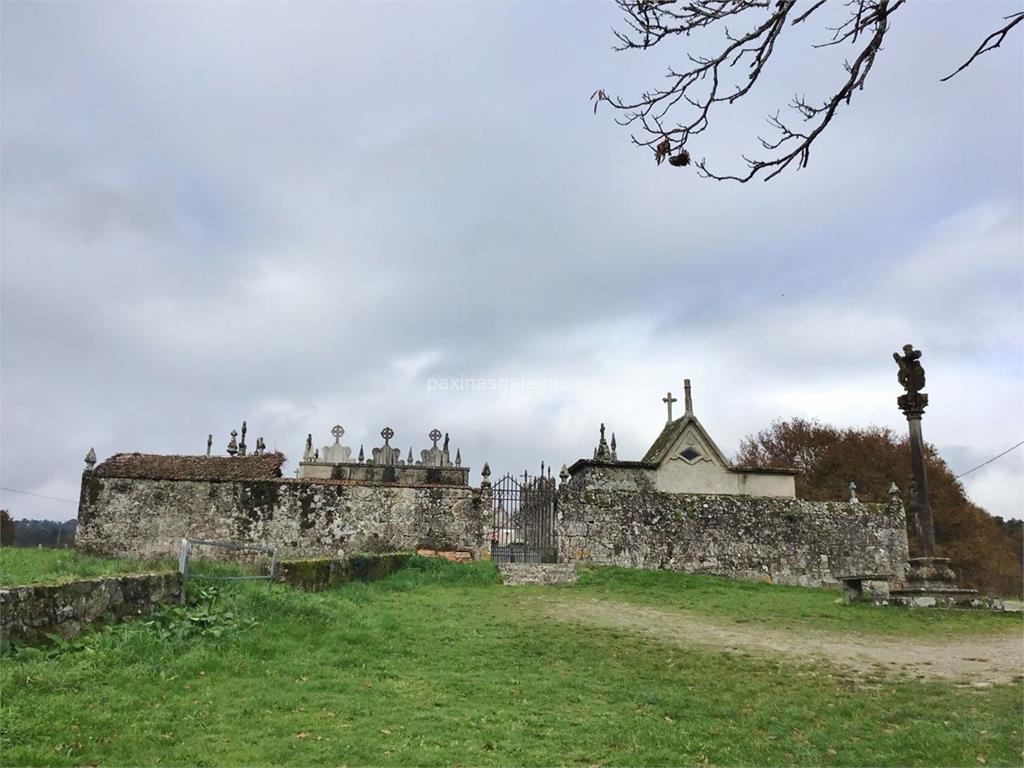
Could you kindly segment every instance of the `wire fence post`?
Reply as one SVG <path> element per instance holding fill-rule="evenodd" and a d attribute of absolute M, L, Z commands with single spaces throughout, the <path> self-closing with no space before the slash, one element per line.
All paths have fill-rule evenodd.
<path fill-rule="evenodd" d="M 181 595 L 181 602 L 184 603 L 186 599 L 186 590 L 188 579 L 188 571 L 190 543 L 186 537 L 181 540 L 181 545 L 179 557 L 179 572 L 182 576 Z"/>
<path fill-rule="evenodd" d="M 182 576 L 182 583 L 181 602 L 185 603 L 187 582 L 191 579 L 203 579 L 217 581 L 244 581 L 265 580 L 270 584 L 273 580 L 276 573 L 277 552 L 275 547 L 228 542 L 182 538 L 178 569 Z M 237 551 L 250 551 L 263 553 L 269 555 L 270 559 L 269 573 L 260 575 L 240 576 L 219 576 L 210 574 L 190 573 L 190 566 L 191 550 L 196 545 L 214 547 Z"/>

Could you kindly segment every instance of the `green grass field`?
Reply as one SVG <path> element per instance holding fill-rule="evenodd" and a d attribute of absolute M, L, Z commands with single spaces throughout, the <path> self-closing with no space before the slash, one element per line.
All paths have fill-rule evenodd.
<path fill-rule="evenodd" d="M 42 583 L 54 583 L 83 578 L 177 568 L 171 561 L 151 562 L 133 559 L 115 559 L 84 555 L 72 549 L 0 547 L 0 585 L 7 586 Z"/>
<path fill-rule="evenodd" d="M 2 765 L 514 765 L 676 765 L 690 763 L 757 765 L 1018 765 L 1022 764 L 1021 683 L 981 688 L 848 672 L 829 665 L 671 644 L 638 633 L 581 626 L 553 620 L 544 608 L 568 600 L 606 600 L 673 607 L 768 626 L 851 629 L 885 638 L 1020 632 L 1020 618 L 960 612 L 886 610 L 837 605 L 837 593 L 743 584 L 708 577 L 602 569 L 585 572 L 576 588 L 511 588 L 501 586 L 490 563 L 461 566 L 416 558 L 403 571 L 377 584 L 352 584 L 316 595 L 251 583 L 222 590 L 189 609 L 171 608 L 151 619 L 108 628 L 63 647 L 21 650 L 2 659 Z"/>

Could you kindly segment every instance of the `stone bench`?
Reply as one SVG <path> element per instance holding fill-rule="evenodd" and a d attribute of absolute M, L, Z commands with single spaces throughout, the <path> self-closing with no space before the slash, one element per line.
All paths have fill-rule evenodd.
<path fill-rule="evenodd" d="M 843 585 L 847 601 L 856 602 L 864 599 L 865 590 L 869 593 L 871 599 L 887 599 L 889 595 L 889 584 L 895 578 L 895 574 L 863 573 L 856 573 L 852 574 L 840 575 L 835 576 Z"/>

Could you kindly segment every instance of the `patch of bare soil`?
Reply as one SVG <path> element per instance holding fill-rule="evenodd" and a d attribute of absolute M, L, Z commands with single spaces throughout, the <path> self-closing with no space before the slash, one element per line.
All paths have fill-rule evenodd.
<path fill-rule="evenodd" d="M 809 657 L 821 659 L 855 671 L 876 673 L 881 668 L 892 673 L 921 678 L 949 679 L 980 687 L 1024 678 L 1024 634 L 965 636 L 939 640 L 933 639 L 870 637 L 853 634 L 828 633 L 804 629 L 787 630 L 732 623 L 680 610 L 666 610 L 612 601 L 583 600 L 547 603 L 543 609 L 553 619 L 598 627 L 627 630 L 647 635 L 664 642 L 686 646 L 700 646 L 738 653 L 763 652 L 807 661 Z"/>

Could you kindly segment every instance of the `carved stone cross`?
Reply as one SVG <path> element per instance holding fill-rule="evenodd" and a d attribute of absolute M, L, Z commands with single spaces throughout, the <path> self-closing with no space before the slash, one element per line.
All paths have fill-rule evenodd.
<path fill-rule="evenodd" d="M 678 399 L 673 397 L 671 392 L 668 392 L 666 396 L 663 400 L 667 405 L 667 422 L 672 422 L 672 404 L 678 401 Z"/>
<path fill-rule="evenodd" d="M 434 428 L 427 436 L 432 440 L 433 448 L 437 449 L 437 442 L 442 438 L 442 433 L 438 429 Z"/>
<path fill-rule="evenodd" d="M 344 434 L 345 432 L 344 428 L 340 425 L 336 425 L 329 431 L 335 439 L 335 444 L 339 443 L 340 439 Z"/>

